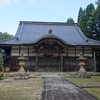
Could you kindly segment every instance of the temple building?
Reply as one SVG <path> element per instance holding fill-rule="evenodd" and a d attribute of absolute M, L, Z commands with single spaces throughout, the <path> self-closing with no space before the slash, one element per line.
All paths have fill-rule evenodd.
<path fill-rule="evenodd" d="M 91 39 L 87 38 L 82 32 L 77 24 L 78 23 L 71 23 L 51 22 L 40 22 L 24 21 L 20 21 L 16 35 L 12 38 L 0 41 L 0 48 L 2 48 L 6 53 L 8 57 L 9 55 L 9 59 L 7 59 L 8 65 L 11 71 L 19 69 L 17 57 L 18 58 L 23 51 L 24 55 L 27 59 L 25 62 L 26 64 L 24 68 L 29 71 L 50 72 L 62 72 L 75 71 L 79 70 L 78 62 L 77 59 L 80 55 L 81 52 L 83 52 L 83 55 L 87 58 L 86 63 L 85 69 L 88 71 L 94 71 L 96 70 L 95 57 L 95 51 L 100 50 L 100 41 L 98 41 Z"/>

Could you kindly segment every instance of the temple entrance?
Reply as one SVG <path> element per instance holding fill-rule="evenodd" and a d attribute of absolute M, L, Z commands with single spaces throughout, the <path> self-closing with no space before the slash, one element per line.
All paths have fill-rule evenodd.
<path fill-rule="evenodd" d="M 41 72 L 59 72 L 60 70 L 60 68 L 59 57 L 39 57 L 38 62 L 38 71 Z"/>
<path fill-rule="evenodd" d="M 35 63 L 34 70 L 40 72 L 63 72 L 63 53 L 65 53 L 65 50 L 64 50 L 66 46 L 65 45 L 61 39 L 56 36 L 57 35 L 52 34 L 51 29 L 48 34 L 44 36 L 39 40 L 38 41 L 34 46 L 32 43 L 28 44 L 25 44 L 29 46 L 29 45 L 33 47 L 33 51 L 31 52 L 35 53 Z"/>

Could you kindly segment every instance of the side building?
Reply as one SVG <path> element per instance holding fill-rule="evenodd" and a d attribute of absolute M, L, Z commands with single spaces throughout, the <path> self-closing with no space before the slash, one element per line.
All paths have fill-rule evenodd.
<path fill-rule="evenodd" d="M 12 71 L 14 70 L 18 70 L 19 69 L 18 62 L 17 58 L 19 57 L 22 52 L 23 52 L 25 57 L 27 58 L 26 63 L 25 70 L 34 71 L 39 71 L 43 72 L 50 71 L 50 72 L 57 71 L 59 72 L 76 71 L 79 69 L 77 58 L 79 57 L 81 52 L 83 52 L 84 56 L 87 58 L 86 63 L 85 69 L 88 71 L 94 71 L 96 70 L 95 59 L 95 51 L 100 50 L 100 41 L 93 40 L 86 37 L 82 32 L 76 23 L 70 23 L 52 22 L 40 22 L 24 21 L 20 21 L 15 37 L 14 37 L 10 39 L 0 41 L 0 48 L 4 49 L 10 57 L 9 62 L 9 66 Z"/>

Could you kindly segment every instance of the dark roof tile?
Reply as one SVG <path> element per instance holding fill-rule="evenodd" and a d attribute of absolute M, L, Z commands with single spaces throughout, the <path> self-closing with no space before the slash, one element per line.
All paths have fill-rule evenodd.
<path fill-rule="evenodd" d="M 84 35 L 76 23 L 69 23 L 53 22 L 40 22 L 24 21 L 20 21 L 20 23 L 18 29 L 16 33 L 15 38 L 13 38 L 9 40 L 1 41 L 0 44 L 16 44 L 31 43 L 33 42 L 34 43 L 40 39 L 44 37 L 48 37 L 49 36 L 50 38 L 50 35 L 48 35 L 48 32 L 51 28 L 52 30 L 53 31 L 51 37 L 53 34 L 53 37 L 58 38 L 62 41 L 67 44 L 76 45 L 96 46 L 100 46 L 100 41 L 95 41 L 91 39 L 89 39 Z M 88 40 L 88 43 L 87 41 Z"/>

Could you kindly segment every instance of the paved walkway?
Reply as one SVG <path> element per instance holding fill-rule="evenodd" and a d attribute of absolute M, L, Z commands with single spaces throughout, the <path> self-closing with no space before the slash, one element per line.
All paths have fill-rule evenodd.
<path fill-rule="evenodd" d="M 89 93 L 75 85 L 64 79 L 59 77 L 47 77 L 49 78 L 45 77 L 44 80 L 44 86 L 41 98 L 41 100 L 98 100 L 98 99 L 91 95 Z"/>

